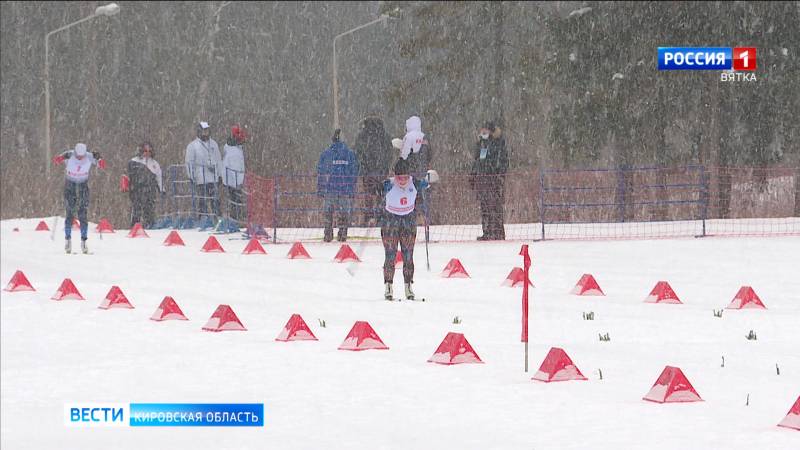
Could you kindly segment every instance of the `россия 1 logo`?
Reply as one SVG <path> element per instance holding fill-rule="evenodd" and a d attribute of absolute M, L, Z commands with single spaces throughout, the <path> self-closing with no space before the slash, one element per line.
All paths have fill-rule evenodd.
<path fill-rule="evenodd" d="M 733 70 L 738 71 L 752 71 L 756 70 L 757 66 L 756 48 L 752 47 L 738 47 L 733 49 Z"/>
<path fill-rule="evenodd" d="M 658 47 L 658 71 L 687 70 L 705 70 L 724 71 L 721 75 L 721 81 L 756 81 L 755 72 L 757 65 L 757 48 L 751 47 Z"/>

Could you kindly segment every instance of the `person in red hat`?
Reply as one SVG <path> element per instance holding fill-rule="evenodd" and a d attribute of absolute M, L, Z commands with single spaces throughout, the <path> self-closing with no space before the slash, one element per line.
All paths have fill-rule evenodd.
<path fill-rule="evenodd" d="M 241 225 L 246 221 L 245 200 L 243 189 L 245 170 L 244 144 L 247 139 L 246 130 L 238 125 L 231 126 L 231 133 L 224 147 L 224 155 L 222 163 L 223 167 L 223 182 L 226 188 L 229 207 L 229 212 L 230 218 L 236 221 Z"/>

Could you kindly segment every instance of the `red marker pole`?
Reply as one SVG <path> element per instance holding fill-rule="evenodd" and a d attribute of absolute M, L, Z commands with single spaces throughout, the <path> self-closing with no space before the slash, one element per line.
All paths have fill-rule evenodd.
<path fill-rule="evenodd" d="M 525 372 L 528 372 L 528 318 L 529 304 L 528 289 L 529 271 L 531 263 L 531 259 L 529 255 L 527 244 L 523 244 L 520 251 L 519 255 L 523 256 L 524 270 L 523 290 L 522 299 L 522 327 L 521 340 L 525 345 Z"/>

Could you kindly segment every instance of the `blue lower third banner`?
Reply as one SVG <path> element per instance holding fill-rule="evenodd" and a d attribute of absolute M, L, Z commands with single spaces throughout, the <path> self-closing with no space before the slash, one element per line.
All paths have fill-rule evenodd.
<path fill-rule="evenodd" d="M 131 403 L 129 411 L 129 423 L 131 427 L 176 426 L 191 426 L 256 427 L 264 426 L 264 407 L 262 403 L 225 404 L 205 403 Z"/>

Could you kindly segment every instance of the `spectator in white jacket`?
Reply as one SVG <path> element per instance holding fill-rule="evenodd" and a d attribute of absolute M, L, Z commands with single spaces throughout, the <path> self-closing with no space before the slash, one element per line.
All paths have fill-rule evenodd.
<path fill-rule="evenodd" d="M 197 210 L 200 219 L 204 215 L 212 215 L 219 216 L 219 196 L 217 190 L 217 182 L 222 176 L 222 160 L 218 145 L 211 137 L 210 125 L 206 122 L 199 122 L 196 128 L 197 136 L 186 148 L 185 161 L 188 176 L 194 185 L 194 196 L 198 199 Z M 211 211 L 207 210 L 209 201 L 211 205 Z"/>
<path fill-rule="evenodd" d="M 238 125 L 234 125 L 231 129 L 231 133 L 224 147 L 223 170 L 223 182 L 226 187 L 229 206 L 229 210 L 230 218 L 236 221 L 241 225 L 246 221 L 245 200 L 243 193 L 243 188 L 245 173 L 245 162 L 243 146 L 247 138 L 245 130 Z"/>

